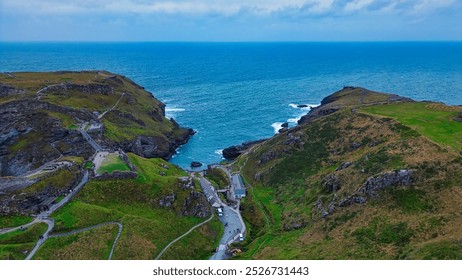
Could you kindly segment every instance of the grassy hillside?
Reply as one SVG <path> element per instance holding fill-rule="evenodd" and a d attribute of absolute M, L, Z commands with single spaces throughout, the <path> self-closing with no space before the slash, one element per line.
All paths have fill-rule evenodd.
<path fill-rule="evenodd" d="M 184 205 L 185 201 L 195 189 L 184 189 L 179 178 L 186 175 L 181 169 L 160 159 L 145 159 L 129 153 L 130 159 L 137 168 L 140 175 L 138 179 L 90 181 L 77 196 L 74 200 L 52 215 L 56 222 L 54 232 L 67 232 L 106 222 L 117 221 L 123 225 L 123 230 L 114 253 L 114 259 L 153 259 L 171 241 L 205 219 L 184 215 Z M 101 228 L 70 236 L 50 239 L 38 252 L 35 259 L 106 259 L 117 231 L 116 226 L 106 226 Z M 218 239 L 221 233 L 215 222 L 206 225 L 196 230 L 203 234 L 192 233 L 188 250 L 182 250 L 182 258 L 201 258 L 211 252 L 214 240 Z M 176 194 L 171 206 L 160 206 L 160 200 L 173 193 Z"/>
<path fill-rule="evenodd" d="M 185 144 L 193 133 L 191 129 L 182 128 L 173 120 L 165 117 L 165 104 L 154 98 L 152 94 L 126 77 L 103 71 L 88 71 L 76 72 L 62 71 L 60 72 L 24 72 L 0 74 L 0 135 L 2 139 L 0 159 L 0 176 L 19 176 L 61 156 L 69 156 L 89 158 L 95 150 L 83 139 L 79 129 L 83 128 L 88 129 L 94 140 L 103 148 L 114 149 L 120 148 L 127 152 L 132 152 L 148 158 L 157 157 L 169 159 L 179 145 Z"/>
<path fill-rule="evenodd" d="M 249 229 L 249 239 L 244 243 L 241 258 L 274 259 L 462 259 L 461 203 L 462 197 L 462 145 L 461 141 L 462 123 L 453 119 L 462 109 L 434 103 L 420 103 L 400 100 L 396 97 L 355 89 L 345 89 L 328 98 L 318 112 L 336 105 L 336 110 L 327 114 L 321 114 L 300 126 L 278 135 L 256 146 L 236 160 L 235 167 L 240 170 L 247 184 L 251 186 L 242 210 Z"/>

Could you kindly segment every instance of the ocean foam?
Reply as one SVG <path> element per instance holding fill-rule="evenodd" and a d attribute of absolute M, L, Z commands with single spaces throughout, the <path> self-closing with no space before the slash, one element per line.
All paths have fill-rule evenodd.
<path fill-rule="evenodd" d="M 220 155 L 221 157 L 223 153 L 223 149 L 218 149 L 220 150 L 215 150 L 214 153 Z"/>
<path fill-rule="evenodd" d="M 184 108 L 166 107 L 165 109 L 165 113 L 166 117 L 170 118 L 175 117 L 175 113 L 178 112 L 182 112 L 186 110 Z"/>
<path fill-rule="evenodd" d="M 168 112 L 176 112 L 185 111 L 185 109 L 181 108 L 166 108 L 165 111 Z"/>
<path fill-rule="evenodd" d="M 303 110 L 306 111 L 310 111 L 312 107 L 316 107 L 320 105 L 321 104 L 298 104 L 290 103 L 289 106 L 295 109 Z M 301 107 L 303 108 L 298 107 L 298 105 L 305 105 L 308 107 Z"/>
<path fill-rule="evenodd" d="M 283 122 L 276 122 L 271 125 L 273 127 L 275 135 L 276 134 L 278 134 L 280 129 L 282 129 L 282 126 Z"/>

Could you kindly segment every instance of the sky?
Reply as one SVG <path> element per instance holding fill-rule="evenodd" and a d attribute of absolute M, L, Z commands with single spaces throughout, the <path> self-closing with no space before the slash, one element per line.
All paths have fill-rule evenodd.
<path fill-rule="evenodd" d="M 462 0 L 256 0 L 252 1 L 238 0 L 70 0 L 0 0 L 0 41 L 462 41 Z"/>

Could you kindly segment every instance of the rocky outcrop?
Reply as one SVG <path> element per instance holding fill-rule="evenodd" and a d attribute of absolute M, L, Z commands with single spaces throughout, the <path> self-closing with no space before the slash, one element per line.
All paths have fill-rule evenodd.
<path fill-rule="evenodd" d="M 25 173 L 63 155 L 77 155 L 85 157 L 89 157 L 92 153 L 91 146 L 86 142 L 78 131 L 65 128 L 60 120 L 48 114 L 47 112 L 65 114 L 71 117 L 82 120 L 91 120 L 95 117 L 87 112 L 66 107 L 63 107 L 37 100 L 19 100 L 0 104 L 0 176 L 17 176 Z"/>
<path fill-rule="evenodd" d="M 164 197 L 159 200 L 159 205 L 163 207 L 172 208 L 173 206 L 173 204 L 176 198 L 176 194 L 174 193 L 171 194 Z"/>
<path fill-rule="evenodd" d="M 366 181 L 361 187 L 358 192 L 370 196 L 376 196 L 379 190 L 392 186 L 400 185 L 401 186 L 406 186 L 411 183 L 411 179 L 412 171 L 410 170 L 401 170 L 387 173 L 386 173 L 373 177 L 369 177 Z"/>
<path fill-rule="evenodd" d="M 194 161 L 192 162 L 191 162 L 190 166 L 193 168 L 197 168 L 202 166 L 203 164 L 199 162 L 195 161 Z"/>
<path fill-rule="evenodd" d="M 341 188 L 339 180 L 335 174 L 330 174 L 324 179 L 323 184 L 326 189 L 329 193 L 335 192 Z"/>
<path fill-rule="evenodd" d="M 355 204 L 365 204 L 369 198 L 377 197 L 380 190 L 393 186 L 409 186 L 412 182 L 412 170 L 400 170 L 381 174 L 368 178 L 359 189 L 358 191 L 342 198 L 338 199 L 336 194 L 334 193 L 331 200 L 327 202 L 318 199 L 314 206 L 317 211 L 322 218 L 327 217 L 335 211 L 337 207 L 346 207 Z M 340 188 L 340 184 L 335 174 L 330 174 L 323 182 L 324 186 L 331 194 Z"/>
<path fill-rule="evenodd" d="M 51 205 L 54 204 L 57 197 L 67 195 L 70 191 L 80 180 L 83 173 L 77 172 L 67 185 L 60 185 L 59 183 L 51 182 L 37 190 L 24 192 L 22 189 L 28 187 L 30 183 L 34 183 L 39 180 L 34 180 L 31 182 L 25 179 L 15 178 L 7 182 L 9 185 L 9 190 L 5 193 L 0 191 L 0 215 L 9 215 L 13 214 L 28 215 L 40 213 L 41 211 L 48 210 Z M 44 176 L 52 176 L 53 173 Z M 27 185 L 20 185 L 23 183 Z"/>
<path fill-rule="evenodd" d="M 457 115 L 459 116 L 454 117 L 454 120 L 460 122 L 462 122 L 462 112 L 461 112 Z"/>
<path fill-rule="evenodd" d="M 91 94 L 99 94 L 108 95 L 114 93 L 114 89 L 111 85 L 98 83 L 77 84 L 66 82 L 58 84 L 46 86 L 46 87 L 39 91 L 41 95 L 42 94 L 66 94 L 70 91 L 80 92 L 81 93 L 90 95 Z"/>
<path fill-rule="evenodd" d="M 176 138 L 166 138 L 162 136 L 144 136 L 142 135 L 138 136 L 133 140 L 124 141 L 117 143 L 124 152 L 131 152 L 143 157 L 150 158 L 162 158 L 166 160 L 170 159 L 172 155 L 176 153 L 176 149 L 180 146 L 186 143 L 193 134 L 194 136 L 194 131 L 191 129 L 183 129 L 181 134 L 177 135 Z"/>
<path fill-rule="evenodd" d="M 4 97 L 14 95 L 23 94 L 26 92 L 22 89 L 16 88 L 11 86 L 0 83 L 0 97 Z"/>
<path fill-rule="evenodd" d="M 243 143 L 239 145 L 233 146 L 223 149 L 223 158 L 228 159 L 232 160 L 236 158 L 243 153 L 248 149 L 254 145 L 258 144 L 265 141 L 267 139 L 261 139 L 263 140 L 252 141 Z"/>
<path fill-rule="evenodd" d="M 188 197 L 186 197 L 181 210 L 181 215 L 184 216 L 192 216 L 200 218 L 205 218 L 211 215 L 210 209 L 203 193 L 195 191 L 191 191 Z"/>
<path fill-rule="evenodd" d="M 366 104 L 370 105 L 375 104 L 380 104 L 396 102 L 413 102 L 414 100 L 394 94 L 388 94 L 375 92 L 362 88 L 349 86 L 345 86 L 342 90 L 338 91 L 333 94 L 326 97 L 322 100 L 320 106 L 312 108 L 309 113 L 301 117 L 297 124 L 301 124 L 308 123 L 321 117 L 332 114 L 347 106 L 354 106 Z M 341 101 L 347 94 L 352 96 L 346 100 Z M 375 98 L 367 98 L 373 96 Z M 357 99 L 353 98 L 357 96 Z"/>

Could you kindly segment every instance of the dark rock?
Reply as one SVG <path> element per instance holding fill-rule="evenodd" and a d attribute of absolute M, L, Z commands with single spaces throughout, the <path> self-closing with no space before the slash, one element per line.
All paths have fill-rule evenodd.
<path fill-rule="evenodd" d="M 361 144 L 356 142 L 353 142 L 351 145 L 351 147 L 355 150 L 361 147 Z"/>
<path fill-rule="evenodd" d="M 338 206 L 340 207 L 344 207 L 349 206 L 353 204 L 362 204 L 367 202 L 367 200 L 365 197 L 356 195 L 352 195 L 354 196 L 350 196 L 339 201 Z"/>
<path fill-rule="evenodd" d="M 345 162 L 341 164 L 336 170 L 337 171 L 339 171 L 344 169 L 352 165 L 352 163 L 350 162 Z"/>
<path fill-rule="evenodd" d="M 340 189 L 341 186 L 337 177 L 335 174 L 330 174 L 325 178 L 323 182 L 324 186 L 327 190 L 330 193 L 335 192 Z"/>
<path fill-rule="evenodd" d="M 262 181 L 263 177 L 263 173 L 261 172 L 259 172 L 255 174 L 254 179 L 256 181 Z"/>
<path fill-rule="evenodd" d="M 254 145 L 264 142 L 267 139 L 263 139 L 261 140 L 246 142 L 242 144 L 225 148 L 222 153 L 224 158 L 232 160 L 236 158 L 243 153 L 248 149 Z"/>
<path fill-rule="evenodd" d="M 199 162 L 195 161 L 191 162 L 190 166 L 193 168 L 201 167 L 203 164 Z"/>
<path fill-rule="evenodd" d="M 309 106 L 305 104 L 304 104 L 298 104 L 297 107 L 300 108 L 305 108 Z"/>
<path fill-rule="evenodd" d="M 208 203 L 203 193 L 196 191 L 191 191 L 189 195 L 185 200 L 182 207 L 181 211 L 181 215 L 186 216 L 192 216 L 201 218 L 205 218 L 211 215 L 210 208 L 208 207 Z"/>
<path fill-rule="evenodd" d="M 76 91 L 81 93 L 90 95 L 93 94 L 97 94 L 108 95 L 114 93 L 114 88 L 110 85 L 106 84 L 92 83 L 85 84 L 83 85 L 79 84 L 75 84 L 66 82 L 55 85 L 50 85 L 40 90 L 40 94 L 50 94 L 67 95 L 67 91 Z"/>
<path fill-rule="evenodd" d="M 288 122 L 284 122 L 281 126 L 281 129 L 278 130 L 278 133 L 284 133 L 282 132 L 287 131 L 289 126 Z"/>
<path fill-rule="evenodd" d="M 16 100 L 0 104 L 0 176 L 19 176 L 48 162 L 59 157 L 61 155 L 78 155 L 87 158 L 93 153 L 92 147 L 86 142 L 78 131 L 65 128 L 60 120 L 48 115 L 46 112 L 55 112 L 64 114 L 73 118 L 89 122 L 95 118 L 91 113 L 71 108 L 59 106 L 38 100 Z M 20 139 L 26 139 L 27 144 L 16 150 L 10 153 L 9 147 L 15 144 Z"/>
<path fill-rule="evenodd" d="M 195 185 L 193 178 L 194 177 L 180 177 L 179 180 L 179 184 L 180 188 L 184 190 L 185 189 L 193 189 Z"/>
<path fill-rule="evenodd" d="M 287 140 L 284 143 L 284 145 L 295 145 L 300 146 L 302 144 L 302 140 L 301 133 L 294 133 L 288 132 L 286 138 L 287 136 Z"/>
<path fill-rule="evenodd" d="M 301 218 L 299 218 L 292 221 L 286 222 L 284 223 L 283 227 L 285 231 L 289 231 L 299 229 L 305 227 L 307 224 L 305 220 Z"/>
<path fill-rule="evenodd" d="M 176 198 L 176 196 L 173 192 L 172 194 L 168 195 L 163 198 L 159 200 L 159 205 L 165 207 L 170 208 L 172 207 L 174 202 Z"/>
<path fill-rule="evenodd" d="M 276 151 L 272 150 L 271 150 L 267 152 L 263 153 L 259 160 L 259 165 L 262 165 L 278 157 L 278 153 Z"/>
<path fill-rule="evenodd" d="M 14 95 L 20 94 L 24 94 L 26 92 L 22 89 L 17 88 L 4 84 L 0 83 L 0 97 L 4 97 Z"/>
<path fill-rule="evenodd" d="M 454 120 L 460 122 L 462 122 L 462 112 L 461 112 L 457 115 L 459 116 L 454 117 Z"/>
<path fill-rule="evenodd" d="M 410 184 L 412 179 L 411 176 L 413 171 L 409 170 L 401 170 L 379 175 L 374 177 L 369 177 L 359 190 L 359 193 L 365 194 L 371 196 L 376 196 L 379 190 L 392 186 L 397 185 L 406 186 Z"/>

